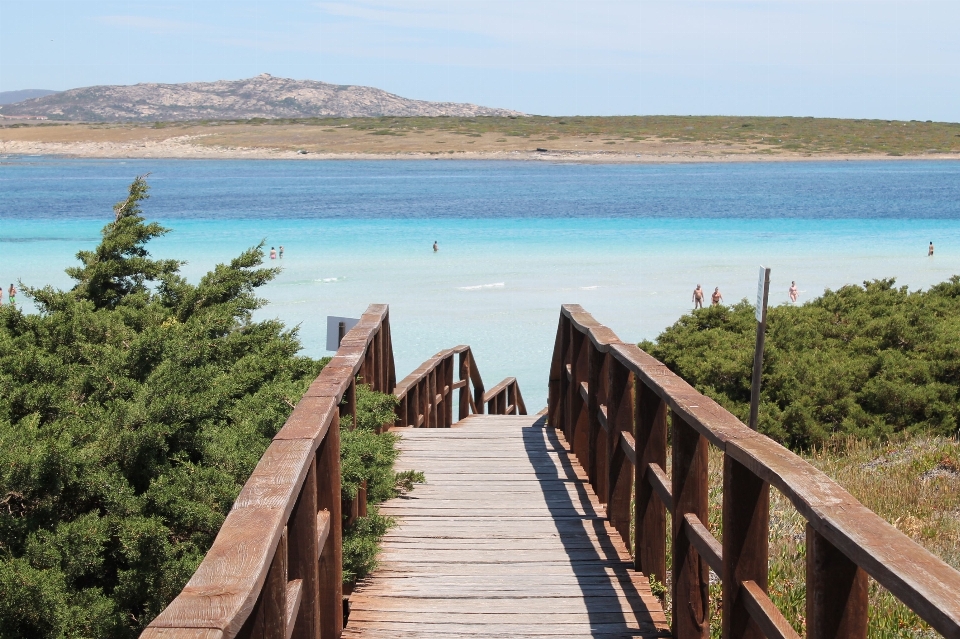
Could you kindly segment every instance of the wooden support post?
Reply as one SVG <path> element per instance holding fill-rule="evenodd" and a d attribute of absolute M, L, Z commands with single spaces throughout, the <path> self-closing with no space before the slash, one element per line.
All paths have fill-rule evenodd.
<path fill-rule="evenodd" d="M 341 405 L 340 414 L 342 418 L 345 415 L 350 415 L 351 419 L 351 423 L 350 430 L 355 429 L 357 425 L 356 398 L 356 378 L 352 378 L 345 394 L 346 401 L 344 405 Z"/>
<path fill-rule="evenodd" d="M 309 469 L 288 525 L 289 536 L 288 543 L 288 572 L 290 580 L 302 579 L 301 601 L 292 635 L 293 639 L 317 639 L 319 635 L 319 565 L 317 559 L 319 555 L 317 522 L 318 522 L 316 458 Z"/>
<path fill-rule="evenodd" d="M 320 637 L 339 638 L 343 627 L 342 572 L 342 525 L 341 502 L 339 419 L 335 413 L 317 455 L 317 491 L 318 509 L 330 512 L 330 531 L 320 555 L 319 570 L 319 609 Z"/>
<path fill-rule="evenodd" d="M 581 382 L 586 382 L 588 377 L 587 352 L 589 341 L 584 334 L 577 330 L 571 321 L 571 330 L 574 347 L 573 351 L 572 376 L 570 392 L 571 400 L 571 427 L 568 441 L 579 463 L 586 469 L 588 462 L 588 455 L 589 423 L 587 413 L 587 404 L 581 392 L 582 386 Z"/>
<path fill-rule="evenodd" d="M 437 393 L 437 382 L 436 369 L 433 369 L 428 375 L 428 399 L 430 408 L 429 427 L 434 428 L 438 427 L 438 409 L 436 397 Z"/>
<path fill-rule="evenodd" d="M 768 567 L 769 500 L 769 485 L 744 466 L 725 454 L 723 479 L 722 592 L 722 635 L 724 639 L 764 639 L 764 635 L 760 628 L 752 619 L 745 603 L 745 594 L 740 586 L 743 581 L 754 581 L 765 593 L 767 589 Z"/>
<path fill-rule="evenodd" d="M 606 453 L 608 461 L 607 517 L 611 524 L 619 533 L 625 545 L 630 549 L 630 508 L 631 484 L 634 474 L 633 469 L 626 457 L 620 442 L 623 433 L 633 434 L 633 406 L 631 392 L 631 375 L 628 369 L 609 354 L 607 360 L 607 419 L 610 431 Z"/>
<path fill-rule="evenodd" d="M 606 496 L 600 489 L 599 483 L 600 477 L 598 472 L 600 452 L 600 437 L 602 429 L 600 425 L 598 416 L 599 406 L 599 392 L 600 378 L 603 356 L 590 339 L 586 339 L 584 345 L 586 349 L 588 396 L 586 406 L 588 428 L 587 433 L 586 459 L 580 458 L 581 463 L 595 492 L 600 498 L 601 502 L 605 501 Z"/>
<path fill-rule="evenodd" d="M 384 339 L 383 341 L 384 333 L 381 327 L 374 336 L 374 342 L 371 346 L 375 354 L 375 381 L 373 385 L 374 389 L 380 392 L 385 392 L 386 383 L 385 376 Z"/>
<path fill-rule="evenodd" d="M 470 386 L 469 351 L 465 351 L 459 354 L 459 380 L 465 382 L 459 390 L 458 405 L 459 403 L 459 420 L 462 420 L 469 416 Z"/>
<path fill-rule="evenodd" d="M 382 327 L 386 335 L 386 355 L 387 359 L 386 363 L 387 377 L 387 393 L 392 392 L 396 387 L 396 381 L 395 364 L 392 346 L 392 336 L 389 321 L 389 317 L 386 317 L 383 322 Z"/>
<path fill-rule="evenodd" d="M 476 366 L 475 360 L 471 351 L 470 360 L 470 368 L 471 378 L 473 382 L 474 390 L 474 404 L 478 414 L 483 414 L 484 408 L 484 403 L 483 399 L 484 395 L 484 387 Z M 472 376 L 476 374 L 475 378 Z"/>
<path fill-rule="evenodd" d="M 557 379 L 551 382 L 549 400 L 551 412 L 548 417 L 548 422 L 551 427 L 564 431 L 566 423 L 566 412 L 569 384 L 566 373 L 566 367 L 569 357 L 569 331 L 567 318 L 561 312 L 557 333 L 555 353 L 557 373 Z"/>
<path fill-rule="evenodd" d="M 570 347 L 567 352 L 568 356 L 565 365 L 570 367 L 570 377 L 567 387 L 567 391 L 565 400 L 566 404 L 564 411 L 566 420 L 563 425 L 564 435 L 572 450 L 577 420 L 580 416 L 583 400 L 579 391 L 579 383 L 577 377 L 577 356 L 583 341 L 583 335 L 573 327 L 573 321 L 567 321 Z"/>
<path fill-rule="evenodd" d="M 666 405 L 658 395 L 638 380 L 635 396 L 637 421 L 636 432 L 636 446 L 637 464 L 635 470 L 636 501 L 635 524 L 636 569 L 653 578 L 666 585 L 666 508 L 657 496 L 648 478 L 649 464 L 655 464 L 666 471 L 667 432 Z"/>
<path fill-rule="evenodd" d="M 709 579 L 708 564 L 699 554 L 687 536 L 684 515 L 693 514 L 705 524 L 708 514 L 708 441 L 674 412 L 671 416 L 673 438 L 672 492 L 674 505 L 672 524 L 673 555 L 673 636 L 677 639 L 707 639 L 710 634 L 708 593 Z"/>
<path fill-rule="evenodd" d="M 286 630 L 287 544 L 287 531 L 285 527 L 279 542 L 272 562 L 257 603 L 251 615 L 249 635 L 250 639 L 287 639 Z"/>
<path fill-rule="evenodd" d="M 453 369 L 454 359 L 451 353 L 444 361 L 444 369 L 445 373 L 444 380 L 445 387 L 448 389 L 444 396 L 445 420 L 445 426 L 448 428 L 452 427 L 453 421 L 453 393 L 454 376 Z"/>
<path fill-rule="evenodd" d="M 821 535 L 808 522 L 806 530 L 807 547 L 806 588 L 807 639 L 866 639 L 868 626 L 868 585 L 866 573 Z"/>

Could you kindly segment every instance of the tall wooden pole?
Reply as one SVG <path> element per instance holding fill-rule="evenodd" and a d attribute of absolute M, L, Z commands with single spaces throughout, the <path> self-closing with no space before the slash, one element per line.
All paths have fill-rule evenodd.
<path fill-rule="evenodd" d="M 767 310 L 770 276 L 770 269 L 761 267 L 759 275 L 756 314 L 757 323 L 756 345 L 753 365 L 749 427 L 753 430 L 757 430 L 760 393 Z"/>

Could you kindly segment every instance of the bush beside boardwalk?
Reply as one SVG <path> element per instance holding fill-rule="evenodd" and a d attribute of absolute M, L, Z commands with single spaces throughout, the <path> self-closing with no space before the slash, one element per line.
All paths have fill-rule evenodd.
<path fill-rule="evenodd" d="M 78 282 L 71 291 L 24 288 L 41 310 L 32 316 L 8 305 L 0 307 L 0 635 L 6 639 L 70 637 L 133 638 L 178 594 L 205 554 L 241 488 L 271 440 L 325 362 L 302 357 L 296 334 L 277 321 L 252 322 L 251 313 L 262 304 L 254 292 L 273 278 L 278 270 L 262 267 L 262 247 L 254 247 L 190 285 L 178 273 L 179 261 L 151 259 L 145 245 L 168 230 L 144 220 L 139 204 L 148 196 L 145 180 L 138 178 L 102 233 L 100 246 L 77 255 L 82 264 L 67 271 Z M 364 433 L 344 438 L 345 498 L 356 481 L 368 480 L 378 498 L 403 482 L 392 474 L 395 440 Z M 356 523 L 345 535 L 347 576 L 359 575 L 373 564 L 377 537 L 389 522 L 375 517 Z M 391 407 L 394 398 L 364 390 L 358 408 L 359 429 Z"/>
<path fill-rule="evenodd" d="M 905 287 L 896 287 L 894 279 L 878 280 L 859 286 L 846 286 L 800 306 L 782 305 L 769 310 L 758 430 L 796 451 L 827 443 L 836 436 L 852 435 L 880 441 L 901 433 L 926 433 L 950 437 L 956 436 L 960 417 L 960 276 L 925 291 L 911 292 Z M 639 345 L 746 423 L 749 411 L 751 371 L 756 327 L 752 305 L 745 300 L 731 307 L 715 306 L 689 313 L 661 334 L 655 343 L 643 342 Z"/>
<path fill-rule="evenodd" d="M 829 292 L 801 306 L 782 306 L 770 309 L 760 413 L 760 430 L 795 450 L 838 482 L 865 505 L 956 568 L 960 569 L 960 444 L 957 440 L 960 376 L 960 278 L 955 277 L 922 293 L 896 287 L 893 280 L 880 280 Z M 656 343 L 644 342 L 639 345 L 743 420 L 747 421 L 755 323 L 752 306 L 745 301 L 731 307 L 712 307 L 691 312 L 661 334 Z M 770 596 L 801 635 L 805 629 L 805 522 L 786 499 L 774 490 L 771 496 L 770 563 Z M 869 637 L 937 637 L 915 614 L 871 581 Z M 722 455 L 712 448 L 710 463 L 710 524 L 718 539 L 721 535 Z M 719 637 L 720 583 L 711 587 L 714 636 Z"/>

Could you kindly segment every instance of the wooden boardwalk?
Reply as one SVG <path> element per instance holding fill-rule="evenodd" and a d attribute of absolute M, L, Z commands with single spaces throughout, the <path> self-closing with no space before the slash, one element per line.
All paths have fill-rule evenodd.
<path fill-rule="evenodd" d="M 606 524 L 602 508 L 559 432 L 544 426 L 544 417 L 480 415 L 465 418 L 452 428 L 432 429 L 400 428 L 402 455 L 396 467 L 425 471 L 427 481 L 407 496 L 385 503 L 380 512 L 397 518 L 399 524 L 385 537 L 379 570 L 358 585 L 350 598 L 350 614 L 344 637 L 388 638 L 427 637 L 653 637 L 670 635 L 659 601 L 651 595 L 646 578 L 632 569 L 632 561 L 618 534 Z"/>

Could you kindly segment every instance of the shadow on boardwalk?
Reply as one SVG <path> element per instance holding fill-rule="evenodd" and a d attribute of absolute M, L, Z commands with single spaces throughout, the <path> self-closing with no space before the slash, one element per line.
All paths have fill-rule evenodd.
<path fill-rule="evenodd" d="M 424 470 L 427 480 L 407 497 L 382 504 L 381 513 L 397 518 L 398 525 L 384 537 L 380 568 L 355 588 L 345 637 L 385 638 L 530 637 L 601 637 L 605 639 L 662 636 L 665 626 L 659 602 L 650 595 L 645 577 L 632 571 L 629 555 L 616 533 L 606 527 L 601 508 L 578 466 L 565 451 L 561 439 L 536 416 L 471 416 L 449 429 L 398 429 L 402 438 L 398 469 Z"/>
<path fill-rule="evenodd" d="M 629 552 L 619 534 L 606 524 L 603 507 L 590 487 L 585 474 L 556 429 L 545 427 L 546 417 L 541 417 L 536 423 L 523 429 L 524 444 L 531 465 L 535 468 L 547 506 L 553 518 L 559 538 L 567 555 L 586 608 L 592 637 L 669 636 L 658 604 L 652 613 L 648 607 L 651 598 L 648 582 L 632 570 Z M 654 615 L 660 620 L 661 624 L 655 624 Z"/>

